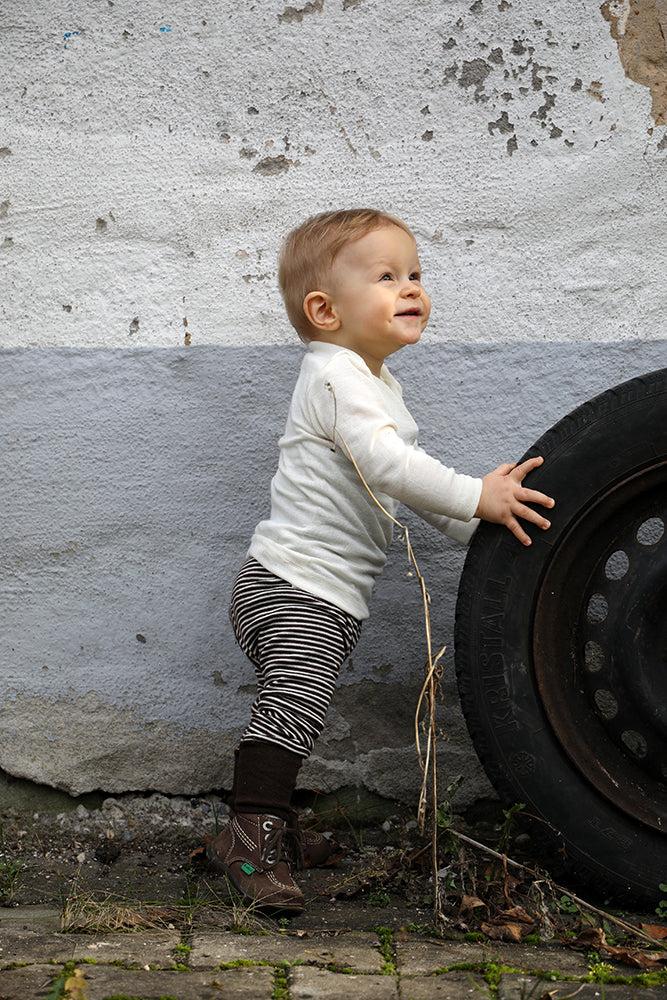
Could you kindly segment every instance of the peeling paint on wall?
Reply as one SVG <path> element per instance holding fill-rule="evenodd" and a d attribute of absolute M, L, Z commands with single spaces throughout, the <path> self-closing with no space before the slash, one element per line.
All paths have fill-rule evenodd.
<path fill-rule="evenodd" d="M 292 6 L 286 7 L 283 13 L 277 16 L 279 21 L 300 23 L 306 15 L 314 13 L 321 13 L 324 5 L 324 0 L 314 0 L 314 2 L 307 2 L 303 8 L 296 8 Z"/>
<path fill-rule="evenodd" d="M 488 133 L 495 138 L 505 139 L 507 155 L 511 156 L 518 150 L 529 152 L 547 144 L 574 149 L 584 136 L 581 129 L 590 100 L 602 100 L 600 81 L 586 80 L 572 72 L 581 43 L 570 27 L 557 17 L 527 19 L 518 31 L 517 21 L 510 17 L 512 4 L 501 4 L 493 15 L 480 3 L 472 5 L 466 17 L 461 17 L 453 24 L 454 32 L 443 41 L 441 50 L 449 56 L 442 75 L 442 86 L 456 85 L 466 101 L 488 106 L 496 115 L 487 122 Z"/>
<path fill-rule="evenodd" d="M 174 346 L 184 344 L 182 293 L 188 292 L 188 328 L 200 343 L 224 343 L 231 328 L 247 342 L 293 343 L 276 286 L 275 260 L 284 227 L 323 207 L 377 201 L 407 218 L 427 241 L 443 233 L 427 262 L 433 302 L 451 305 L 433 312 L 428 337 L 479 340 L 531 338 L 537 328 L 546 339 L 659 335 L 653 315 L 664 315 L 662 296 L 646 263 L 647 245 L 657 256 L 662 228 L 647 192 L 634 194 L 633 216 L 647 212 L 649 228 L 639 242 L 628 214 L 617 218 L 605 174 L 612 174 L 631 193 L 634 178 L 667 162 L 667 139 L 657 127 L 647 139 L 648 90 L 626 78 L 600 4 L 453 0 L 383 6 L 368 0 L 320 3 L 297 0 L 223 8 L 185 0 L 169 33 L 159 6 L 151 0 L 130 20 L 119 4 L 109 5 L 100 19 L 95 0 L 81 0 L 78 23 L 53 27 L 47 0 L 27 0 L 6 32 L 7 94 L 0 116 L 0 202 L 12 205 L 0 228 L 6 294 L 0 304 L 4 346 Z M 579 303 L 569 276 L 585 269 L 584 287 L 598 286 L 596 255 L 584 249 L 607 238 L 609 216 L 617 221 L 618 272 L 625 276 L 614 285 L 614 314 L 601 331 L 599 303 Z M 269 280 L 250 281 L 235 251 L 251 239 Z M 485 219 L 497 215 L 511 221 L 500 246 L 491 241 Z M 66 52 L 53 51 L 64 31 L 81 30 Z M 486 307 L 489 282 L 494 288 L 494 308 Z M 530 228 L 522 222 L 521 204 L 530 211 Z M 541 294 L 545 279 L 554 294 Z M 44 45 L 35 44 L 36 25 Z"/>
<path fill-rule="evenodd" d="M 652 99 L 651 114 L 656 125 L 667 125 L 667 49 L 666 45 L 667 13 L 667 0 L 606 0 L 600 10 L 610 25 L 611 34 L 617 44 L 620 59 L 627 77 L 637 83 L 648 88 Z"/>
<path fill-rule="evenodd" d="M 265 158 L 257 163 L 253 169 L 253 172 L 262 174 L 266 176 L 270 176 L 285 172 L 289 169 L 293 161 L 288 160 L 283 154 L 277 156 Z"/>

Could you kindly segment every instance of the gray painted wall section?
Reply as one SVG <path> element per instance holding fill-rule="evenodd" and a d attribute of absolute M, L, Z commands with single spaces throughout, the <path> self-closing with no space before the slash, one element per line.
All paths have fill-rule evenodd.
<path fill-rule="evenodd" d="M 167 349 L 10 349 L 0 352 L 2 440 L 0 594 L 2 687 L 0 697 L 0 767 L 11 773 L 71 791 L 149 789 L 191 794 L 228 785 L 233 751 L 253 698 L 253 670 L 236 647 L 226 613 L 233 576 L 244 555 L 253 525 L 268 509 L 269 484 L 301 351 L 298 346 L 201 347 Z M 391 366 L 420 425 L 422 445 L 461 471 L 479 474 L 522 453 L 545 430 L 576 405 L 613 384 L 667 364 L 664 342 L 419 345 L 396 356 Z M 356 782 L 387 796 L 415 799 L 420 781 L 413 740 L 413 719 L 425 654 L 422 613 L 416 580 L 408 577 L 404 546 L 396 539 L 359 645 L 343 672 L 325 733 L 302 773 L 302 784 L 331 789 Z M 440 723 L 448 739 L 441 742 L 441 773 L 466 775 L 461 802 L 489 791 L 464 729 L 453 679 L 452 629 L 457 584 L 465 552 L 410 516 L 411 538 L 433 599 L 434 646 L 448 645 Z"/>

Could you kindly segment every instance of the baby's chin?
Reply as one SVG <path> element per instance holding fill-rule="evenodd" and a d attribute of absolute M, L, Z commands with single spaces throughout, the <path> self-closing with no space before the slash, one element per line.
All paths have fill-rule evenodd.
<path fill-rule="evenodd" d="M 424 329 L 425 329 L 425 324 L 416 327 L 412 330 L 409 330 L 407 333 L 408 338 L 406 342 L 409 343 L 417 343 L 420 339 Z"/>

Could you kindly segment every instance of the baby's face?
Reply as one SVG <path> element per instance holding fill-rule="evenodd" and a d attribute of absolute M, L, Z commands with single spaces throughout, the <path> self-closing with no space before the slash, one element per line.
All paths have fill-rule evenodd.
<path fill-rule="evenodd" d="M 416 343 L 427 324 L 430 312 L 430 299 L 421 283 L 421 270 L 416 245 L 409 233 L 394 225 L 386 225 L 343 247 L 334 262 L 330 277 L 330 292 L 332 303 L 340 324 L 336 333 L 335 342 L 356 352 L 364 359 L 373 374 L 378 375 L 385 358 L 407 344 Z"/>

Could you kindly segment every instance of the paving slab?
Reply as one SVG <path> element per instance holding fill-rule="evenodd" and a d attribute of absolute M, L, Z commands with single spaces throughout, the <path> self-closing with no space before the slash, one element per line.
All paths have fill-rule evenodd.
<path fill-rule="evenodd" d="M 352 931 L 334 936 L 318 936 L 302 942 L 303 951 L 302 956 L 304 962 L 319 965 L 330 965 L 336 968 L 348 968 L 360 973 L 379 973 L 384 965 L 384 959 L 379 949 L 379 937 L 374 933 Z"/>
<path fill-rule="evenodd" d="M 321 969 L 306 967 L 296 967 L 289 970 L 288 979 L 291 1000 L 399 1000 L 398 983 L 396 977 L 388 975 L 361 975 L 336 973 Z"/>
<path fill-rule="evenodd" d="M 85 959 L 105 963 L 115 962 L 134 967 L 168 968 L 182 960 L 175 956 L 174 950 L 181 940 L 180 934 L 175 931 L 166 931 L 154 930 L 147 932 L 138 931 L 127 933 L 109 933 L 102 936 L 76 935 L 76 943 L 73 958 L 78 962 Z"/>
<path fill-rule="evenodd" d="M 314 934 L 300 938 L 290 935 L 242 935 L 226 932 L 196 932 L 192 937 L 189 964 L 192 969 L 212 968 L 241 959 L 255 962 L 266 961 L 277 964 L 281 962 L 330 965 L 340 968 L 349 968 L 366 973 L 379 973 L 385 963 L 378 949 L 379 939 L 374 933 L 349 931 L 334 935 Z"/>
<path fill-rule="evenodd" d="M 73 958 L 76 943 L 69 935 L 42 933 L 37 931 L 12 929 L 13 930 L 0 930 L 0 969 L 5 968 L 12 964 L 38 964 L 48 962 L 63 964 Z"/>
<path fill-rule="evenodd" d="M 48 997 L 51 992 L 52 985 L 60 970 L 57 966 L 49 965 L 32 965 L 28 967 L 12 969 L 6 969 L 0 972 L 0 1000 L 41 1000 Z"/>
<path fill-rule="evenodd" d="M 472 973 L 452 972 L 438 975 L 401 978 L 400 982 L 401 1000 L 470 1000 L 474 998 L 478 1000 L 489 995 L 489 988 L 484 979 Z"/>
<path fill-rule="evenodd" d="M 589 971 L 584 956 L 563 946 L 549 945 L 532 946 L 526 945 L 514 945 L 491 941 L 476 943 L 414 938 L 397 939 L 396 948 L 397 967 L 403 975 L 427 975 L 433 971 L 461 964 L 479 964 L 491 961 L 531 972 L 549 972 L 557 969 L 562 975 L 583 976 Z"/>
<path fill-rule="evenodd" d="M 467 963 L 471 964 L 482 961 L 481 953 L 477 946 L 447 941 L 442 941 L 429 938 L 421 939 L 408 937 L 404 939 L 397 939 L 395 944 L 396 960 L 397 967 L 402 975 L 427 975 L 435 970 L 449 967 L 456 964 Z"/>
<path fill-rule="evenodd" d="M 486 955 L 499 963 L 529 972 L 546 973 L 557 970 L 561 975 L 579 977 L 586 975 L 589 970 L 585 954 L 561 944 L 542 944 L 538 945 L 499 943 L 488 941 L 485 946 Z"/>
<path fill-rule="evenodd" d="M 570 982 L 549 982 L 529 977 L 501 977 L 498 990 L 499 1000 L 525 1000 L 529 998 L 540 1000 L 546 994 L 549 1000 L 569 1000 L 576 995 L 576 1000 L 665 1000 L 666 987 L 646 988 L 630 985 L 595 984 L 591 983 L 582 984 Z"/>
<path fill-rule="evenodd" d="M 213 973 L 202 973 L 182 971 L 145 971 L 125 970 L 112 967 L 85 966 L 79 966 L 85 977 L 86 985 L 86 1000 L 105 1000 L 109 997 L 120 996 L 132 1000 L 162 1000 L 166 997 L 175 1000 L 271 1000 L 274 990 L 274 971 L 267 967 L 242 968 Z M 34 995 L 30 1000 L 37 1000 Z"/>
<path fill-rule="evenodd" d="M 0 931 L 9 928 L 18 928 L 49 931 L 59 931 L 61 927 L 62 908 L 55 907 L 50 905 L 23 905 L 15 907 L 8 907 L 0 909 Z"/>
<path fill-rule="evenodd" d="M 0 930 L 0 968 L 13 964 L 29 964 L 50 961 L 61 964 L 71 960 L 79 961 L 86 959 L 101 962 L 117 962 L 130 966 L 168 968 L 176 963 L 174 950 L 180 939 L 179 932 L 161 931 L 118 933 L 108 933 L 101 936 L 78 934 L 49 934 L 16 929 L 12 930 Z"/>

